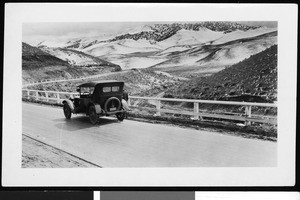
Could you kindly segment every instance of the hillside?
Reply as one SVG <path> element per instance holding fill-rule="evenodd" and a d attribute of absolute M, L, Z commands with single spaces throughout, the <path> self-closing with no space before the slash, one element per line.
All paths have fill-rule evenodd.
<path fill-rule="evenodd" d="M 111 63 L 93 56 L 87 54 L 82 52 L 70 49 L 62 48 L 52 48 L 44 46 L 39 46 L 39 49 L 43 50 L 45 52 L 49 53 L 49 54 L 61 59 L 67 62 L 71 65 L 76 66 L 116 66 L 115 64 Z"/>
<path fill-rule="evenodd" d="M 178 98 L 184 98 L 216 100 L 231 100 L 242 101 L 265 102 L 270 102 L 277 101 L 277 44 L 236 64 L 210 76 L 198 78 L 183 83 L 177 86 L 168 89 L 165 93 L 165 97 Z"/>
<path fill-rule="evenodd" d="M 118 36 L 117 36 L 109 41 L 113 41 L 125 39 L 131 39 L 135 40 L 144 39 L 149 40 L 153 42 L 159 42 L 164 40 L 176 34 L 178 31 L 183 30 L 198 31 L 204 28 L 215 32 L 219 32 L 230 33 L 230 32 L 238 30 L 247 31 L 247 30 L 259 28 L 258 26 L 249 26 L 233 22 L 201 22 L 197 23 L 183 23 L 161 24 L 155 24 L 152 26 L 150 26 L 151 31 L 142 31 L 138 33 L 131 34 L 129 33 Z"/>
<path fill-rule="evenodd" d="M 31 45 L 37 46 L 62 47 L 72 49 L 83 49 L 87 48 L 96 44 L 104 43 L 108 43 L 125 39 L 134 40 L 136 41 L 145 39 L 151 43 L 155 43 L 163 41 L 171 37 L 181 31 L 200 32 L 207 29 L 210 33 L 217 32 L 221 34 L 227 34 L 232 32 L 239 31 L 245 32 L 262 28 L 261 26 L 250 26 L 242 24 L 235 22 L 209 21 L 204 22 L 198 22 L 176 23 L 157 23 L 140 26 L 141 27 L 126 28 L 120 33 L 111 34 L 105 33 L 100 33 L 99 36 L 95 36 L 88 38 L 81 37 L 81 38 L 76 37 L 68 39 L 64 41 L 59 41 L 53 38 L 45 40 L 40 41 L 36 41 Z"/>
<path fill-rule="evenodd" d="M 122 69 L 143 68 L 149 68 L 170 73 L 176 76 L 190 77 L 205 76 L 215 73 L 227 67 L 237 63 L 272 46 L 277 44 L 277 27 L 272 28 L 260 26 L 250 26 L 235 22 L 212 21 L 208 22 L 200 22 L 148 24 L 134 27 L 128 29 L 124 28 L 121 32 L 101 33 L 97 36 L 89 37 L 85 37 L 67 38 L 63 41 L 55 41 L 55 38 L 50 38 L 37 43 L 40 48 L 74 66 L 84 66 L 101 62 L 95 58 L 118 64 Z"/>
<path fill-rule="evenodd" d="M 106 75 L 100 78 L 95 79 L 92 81 L 105 80 L 116 80 L 125 82 L 125 90 L 131 95 L 152 96 L 162 92 L 167 88 L 169 88 L 180 82 L 177 77 L 169 76 L 168 74 L 156 72 L 151 70 L 143 69 L 141 70 L 130 70 Z M 68 81 L 56 83 L 49 83 L 32 86 L 28 87 L 32 89 L 42 90 L 57 91 L 76 92 L 76 86 L 83 83 L 92 80 L 88 80 Z"/>
<path fill-rule="evenodd" d="M 120 66 L 107 62 L 101 62 L 101 64 L 95 65 L 79 66 L 75 67 L 69 64 L 68 62 L 54 56 L 38 48 L 29 45 L 25 43 L 22 43 L 22 77 L 23 81 L 35 81 L 47 79 L 60 78 L 70 78 L 78 76 L 86 76 L 121 70 Z"/>
<path fill-rule="evenodd" d="M 161 50 L 149 50 L 148 53 L 145 47 L 141 53 L 133 53 L 133 51 L 127 51 L 127 53 L 115 54 L 117 46 L 107 54 L 100 57 L 102 58 L 119 65 L 124 69 L 133 68 L 145 68 L 150 67 L 157 70 L 163 71 L 177 75 L 190 77 L 191 76 L 197 76 L 208 75 L 219 71 L 229 66 L 248 58 L 252 55 L 256 54 L 277 43 L 277 31 L 266 33 L 252 37 L 242 38 L 233 40 L 220 44 L 205 44 L 201 43 L 192 45 L 177 45 Z M 179 41 L 177 37 L 173 38 L 173 37 L 166 40 L 171 43 L 175 43 L 184 39 L 187 40 L 192 37 L 181 37 Z M 172 38 L 175 40 L 172 42 L 170 41 Z M 196 36 L 193 32 L 192 36 Z M 102 50 L 105 48 L 98 48 Z M 200 40 L 201 36 L 197 39 Z"/>
<path fill-rule="evenodd" d="M 69 65 L 68 62 L 62 60 L 58 58 L 35 47 L 29 45 L 25 43 L 22 43 L 22 68 L 23 70 L 32 69 L 37 69 L 42 67 L 53 66 L 67 66 Z"/>

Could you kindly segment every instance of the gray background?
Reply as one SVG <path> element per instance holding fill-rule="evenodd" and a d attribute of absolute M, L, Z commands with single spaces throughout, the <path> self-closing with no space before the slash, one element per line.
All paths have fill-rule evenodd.
<path fill-rule="evenodd" d="M 135 192 L 129 191 L 101 191 L 100 194 L 100 199 L 103 200 L 195 200 L 195 192 L 177 192 L 171 191 L 173 192 L 159 191 L 133 191 Z"/>

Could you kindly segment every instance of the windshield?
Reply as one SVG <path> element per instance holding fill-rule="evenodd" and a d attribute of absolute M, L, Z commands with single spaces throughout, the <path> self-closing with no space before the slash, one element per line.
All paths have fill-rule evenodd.
<path fill-rule="evenodd" d="M 94 88 L 95 87 L 81 87 L 80 90 L 80 94 L 84 94 L 82 95 L 89 94 L 93 94 Z"/>

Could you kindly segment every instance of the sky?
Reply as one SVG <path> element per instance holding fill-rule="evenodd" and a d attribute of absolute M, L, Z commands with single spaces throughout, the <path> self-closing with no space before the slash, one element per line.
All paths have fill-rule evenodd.
<path fill-rule="evenodd" d="M 48 39 L 64 40 L 65 39 L 81 37 L 94 37 L 104 35 L 110 35 L 123 32 L 127 30 L 131 29 L 145 25 L 157 23 L 163 23 L 161 22 L 82 22 L 78 23 L 74 22 L 58 22 L 60 23 L 54 22 L 55 23 L 48 22 L 50 23 L 24 23 L 22 29 L 23 27 L 23 42 L 34 43 L 34 41 L 42 41 Z M 270 27 L 278 27 L 276 22 L 243 22 L 238 22 L 243 23 L 249 25 L 260 25 Z M 172 21 L 168 23 L 173 23 Z"/>
<path fill-rule="evenodd" d="M 135 28 L 136 27 L 145 25 L 151 23 L 133 22 L 100 22 L 102 23 L 94 22 L 85 22 L 87 23 L 82 22 L 78 23 L 63 22 L 59 23 L 24 23 L 22 29 L 23 27 L 23 41 L 31 40 L 33 38 L 41 40 L 46 39 L 51 39 L 55 38 L 59 40 L 60 39 L 82 37 L 95 37 L 101 35 L 108 35 L 113 34 L 120 33 L 127 29 Z"/>

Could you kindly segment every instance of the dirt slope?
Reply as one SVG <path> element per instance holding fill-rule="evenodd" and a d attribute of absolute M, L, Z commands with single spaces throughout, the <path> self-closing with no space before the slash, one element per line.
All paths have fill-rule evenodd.
<path fill-rule="evenodd" d="M 210 76 L 198 78 L 185 82 L 182 84 L 169 89 L 166 93 L 165 97 L 188 98 L 198 99 L 221 100 L 253 101 L 258 102 L 272 102 L 277 100 L 277 45 L 274 45 L 266 50 L 223 70 Z"/>

